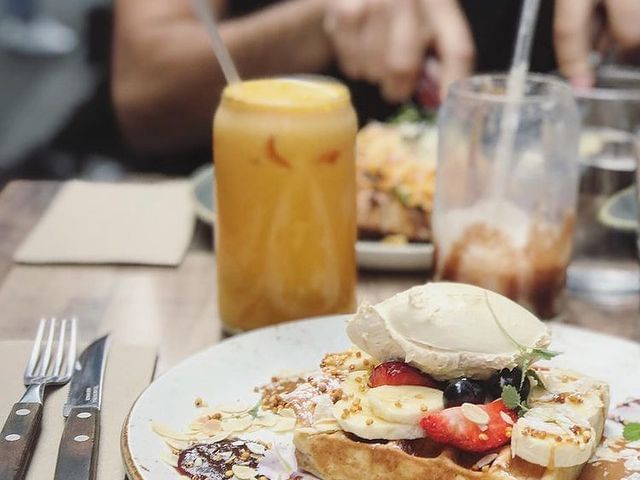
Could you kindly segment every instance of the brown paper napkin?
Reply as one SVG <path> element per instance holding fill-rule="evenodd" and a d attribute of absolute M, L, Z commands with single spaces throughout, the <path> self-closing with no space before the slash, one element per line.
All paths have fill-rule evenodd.
<path fill-rule="evenodd" d="M 137 397 L 152 380 L 156 356 L 155 350 L 151 347 L 125 345 L 112 342 L 106 369 L 101 417 L 100 447 L 97 480 L 121 480 L 126 478 L 120 451 L 120 433 L 124 420 Z M 68 385 L 62 388 L 49 390 L 46 399 L 40 436 L 30 464 L 26 480 L 40 480 L 52 478 L 56 462 L 59 443 L 64 424 L 62 408 L 67 396 Z M 1 341 L 0 349 L 0 421 L 3 426 L 13 404 L 19 400 L 24 391 L 22 383 L 22 375 L 33 344 L 27 341 Z"/>
<path fill-rule="evenodd" d="M 15 253 L 14 260 L 24 263 L 112 263 L 163 265 L 175 266 L 180 263 L 189 245 L 193 232 L 194 220 L 190 185 L 185 181 L 174 181 L 150 184 L 115 184 L 72 181 L 65 184 L 55 198 L 46 212 Z"/>

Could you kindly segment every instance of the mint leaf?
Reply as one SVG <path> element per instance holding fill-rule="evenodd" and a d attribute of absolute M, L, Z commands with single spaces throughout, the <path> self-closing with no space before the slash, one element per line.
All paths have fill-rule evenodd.
<path fill-rule="evenodd" d="M 520 395 L 515 387 L 511 385 L 506 385 L 508 386 L 503 387 L 501 397 L 506 406 L 511 409 L 515 410 L 521 407 L 521 400 Z"/>
<path fill-rule="evenodd" d="M 538 348 L 532 348 L 531 350 L 532 354 L 541 359 L 548 360 L 550 360 L 561 354 L 561 352 Z"/>
<path fill-rule="evenodd" d="M 408 103 L 401 107 L 398 112 L 386 121 L 391 124 L 412 123 L 425 122 L 431 124 L 435 124 L 436 115 L 432 112 L 429 111 L 414 103 Z"/>
<path fill-rule="evenodd" d="M 624 428 L 623 435 L 626 441 L 632 442 L 640 440 L 640 423 L 628 423 Z"/>

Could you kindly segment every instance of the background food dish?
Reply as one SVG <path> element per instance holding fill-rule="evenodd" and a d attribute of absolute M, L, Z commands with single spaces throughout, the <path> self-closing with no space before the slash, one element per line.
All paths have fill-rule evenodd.
<path fill-rule="evenodd" d="M 358 265 L 363 268 L 376 270 L 393 271 L 424 271 L 432 267 L 434 247 L 431 243 L 413 243 L 395 244 L 369 240 L 357 241 L 356 248 Z M 213 189 L 215 174 L 214 168 L 209 165 L 205 165 L 194 172 L 191 177 L 195 215 L 203 222 L 212 226 L 215 221 L 215 197 Z"/>
<path fill-rule="evenodd" d="M 431 240 L 431 219 L 435 186 L 437 147 L 437 129 L 433 124 L 421 121 L 414 122 L 399 121 L 392 123 L 372 122 L 362 128 L 357 136 L 356 175 L 357 183 L 357 199 L 359 239 L 377 239 L 392 235 L 399 235 L 412 242 L 426 242 Z"/>
<path fill-rule="evenodd" d="M 151 429 L 151 421 L 157 421 L 180 430 L 196 416 L 195 397 L 201 397 L 211 403 L 227 403 L 240 400 L 246 403 L 254 402 L 258 397 L 253 388 L 266 382 L 273 374 L 292 373 L 315 369 L 326 352 L 343 350 L 350 345 L 345 333 L 346 316 L 332 316 L 285 324 L 257 331 L 225 341 L 191 357 L 158 379 L 143 393 L 134 406 L 123 430 L 122 445 L 129 476 L 133 480 L 176 480 L 179 476 L 159 458 L 166 447 L 162 441 Z M 633 371 L 640 360 L 640 346 L 632 342 L 557 323 L 550 323 L 554 338 L 552 347 L 566 353 L 551 362 L 557 366 L 588 372 L 591 376 L 608 381 L 611 386 L 613 406 L 626 398 L 640 396 L 640 386 L 629 381 L 628 372 Z"/>

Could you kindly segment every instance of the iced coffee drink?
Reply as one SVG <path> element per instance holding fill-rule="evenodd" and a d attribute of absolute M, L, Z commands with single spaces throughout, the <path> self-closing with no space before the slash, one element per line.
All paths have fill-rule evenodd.
<path fill-rule="evenodd" d="M 469 209 L 452 211 L 438 220 L 436 243 L 437 266 L 436 275 L 438 279 L 479 285 L 509 297 L 528 308 L 542 318 L 552 318 L 561 311 L 567 264 L 570 259 L 574 225 L 574 215 L 568 212 L 561 224 L 554 225 L 541 220 L 529 219 L 525 212 L 512 205 L 506 204 L 499 206 L 483 203 Z"/>
<path fill-rule="evenodd" d="M 527 78 L 524 97 L 519 101 L 517 128 L 510 139 L 512 148 L 505 150 L 500 146 L 502 122 L 507 106 L 504 76 L 482 75 L 456 83 L 440 113 L 440 132 L 437 179 L 434 214 L 432 219 L 436 252 L 435 279 L 468 283 L 496 291 L 520 303 L 543 318 L 552 318 L 561 313 L 566 273 L 572 250 L 577 193 L 578 165 L 576 161 L 578 130 L 578 114 L 570 89 L 563 83 L 546 76 L 532 75 Z"/>

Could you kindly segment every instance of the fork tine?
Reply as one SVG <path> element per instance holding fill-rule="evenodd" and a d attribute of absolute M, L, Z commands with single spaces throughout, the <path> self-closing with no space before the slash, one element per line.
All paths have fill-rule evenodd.
<path fill-rule="evenodd" d="M 30 358 L 24 373 L 24 377 L 29 377 L 33 376 L 40 356 L 42 338 L 43 336 L 45 325 L 45 320 L 46 319 L 42 318 L 39 323 L 37 332 L 32 349 Z"/>
<path fill-rule="evenodd" d="M 49 323 L 49 330 L 47 338 L 47 341 L 42 359 L 41 367 L 40 369 L 39 376 L 42 377 L 46 376 L 50 362 L 55 329 L 56 325 L 56 319 L 52 318 Z"/>
<path fill-rule="evenodd" d="M 59 376 L 62 364 L 64 352 L 65 344 L 65 337 L 67 326 L 67 320 L 62 318 L 58 340 L 57 349 L 54 366 L 52 373 L 53 376 Z"/>
<path fill-rule="evenodd" d="M 64 375 L 65 378 L 69 378 L 72 376 L 75 366 L 77 352 L 76 347 L 77 325 L 77 321 L 75 317 L 71 319 L 70 328 L 69 343 L 67 355 L 67 366 Z"/>

